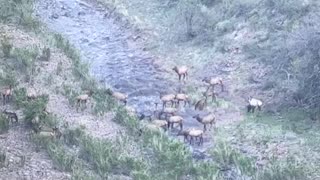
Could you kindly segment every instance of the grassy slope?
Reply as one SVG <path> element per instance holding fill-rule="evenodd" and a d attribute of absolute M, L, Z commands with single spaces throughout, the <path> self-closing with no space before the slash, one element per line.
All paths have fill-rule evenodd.
<path fill-rule="evenodd" d="M 230 145 L 226 144 L 217 147 L 213 152 L 215 159 L 215 163 L 192 163 L 189 153 L 184 150 L 184 146 L 180 143 L 169 139 L 161 134 L 149 132 L 139 139 L 135 139 L 138 125 L 136 120 L 128 115 L 121 109 L 113 109 L 115 113 L 114 121 L 120 124 L 119 129 L 126 128 L 127 135 L 120 137 L 116 131 L 102 134 L 94 130 L 98 127 L 103 129 L 109 125 L 112 116 L 108 113 L 98 118 L 102 121 L 93 122 L 94 114 L 114 107 L 113 102 L 101 93 L 94 97 L 93 109 L 90 108 L 78 113 L 73 106 L 73 98 L 83 90 L 95 84 L 87 75 L 86 67 L 79 63 L 79 58 L 73 48 L 59 36 L 48 35 L 38 38 L 31 32 L 22 32 L 24 38 L 12 36 L 10 40 L 14 46 L 29 43 L 26 39 L 32 39 L 31 44 L 40 44 L 49 46 L 52 50 L 52 59 L 48 62 L 35 61 L 35 67 L 40 70 L 33 79 L 36 88 L 50 95 L 48 106 L 48 110 L 57 115 L 61 120 L 70 122 L 72 127 L 64 129 L 67 141 L 41 141 L 41 139 L 35 138 L 40 145 L 48 144 L 47 150 L 51 156 L 63 170 L 71 171 L 74 179 L 78 179 L 84 171 L 89 178 L 98 175 L 102 177 L 123 174 L 126 178 L 131 177 L 137 179 L 149 179 L 150 177 L 169 178 L 173 179 L 188 174 L 195 179 L 210 179 L 222 174 L 224 169 L 235 168 L 238 176 L 242 173 L 242 177 L 254 176 L 258 179 L 290 179 L 290 176 L 297 177 L 303 172 L 296 170 L 303 165 L 311 174 L 316 177 L 317 171 L 312 171 L 316 165 L 317 161 L 309 161 L 310 157 L 316 157 L 316 148 L 313 144 L 317 138 L 315 130 L 308 133 L 299 133 L 300 123 L 285 129 L 286 121 L 279 124 L 273 118 L 267 121 L 275 122 L 265 125 L 265 119 L 260 120 L 256 118 L 243 122 L 239 126 L 233 124 L 217 130 L 222 135 L 227 133 L 222 142 L 227 142 L 225 137 L 231 137 Z M 276 145 L 283 149 L 282 145 L 284 141 L 285 149 L 293 148 L 303 153 L 304 149 L 297 147 L 297 141 L 301 142 L 306 141 L 305 147 L 314 154 L 307 157 L 300 163 L 289 166 L 286 161 L 273 162 L 266 166 L 265 170 L 256 171 L 254 162 L 242 155 L 242 151 L 238 151 L 239 145 L 234 143 L 240 137 L 248 149 L 259 149 L 252 153 L 244 153 L 252 156 L 261 154 L 261 142 L 271 147 Z M 17 88 L 31 86 L 20 78 L 25 76 L 19 76 Z M 146 156 L 131 156 L 132 148 L 142 151 Z M 16 28 L 3 26 L 11 31 L 5 31 L 8 36 Z M 81 130 L 73 130 L 80 126 L 86 126 L 83 134 Z M 290 137 L 293 143 L 289 142 L 287 133 L 293 133 L 294 138 Z M 79 151 L 70 151 L 70 144 Z M 59 67 L 58 58 L 65 66 Z M 127 144 L 123 150 L 123 152 L 116 151 Z M 90 171 L 92 164 L 96 172 Z M 22 109 L 28 109 L 29 103 L 26 107 L 22 105 Z M 257 131 L 262 134 L 255 137 Z M 101 137 L 93 141 L 93 137 Z M 115 135 L 122 138 L 114 139 Z M 242 136 L 252 133 L 252 136 Z M 236 147 L 236 151 L 229 147 Z M 164 172 L 159 172 L 160 167 Z M 39 87 L 47 87 L 46 90 Z M 304 165 L 310 164 L 310 168 Z M 95 89 L 99 93 L 99 88 Z M 48 123 L 48 119 L 43 120 Z M 127 170 L 132 170 L 130 174 Z M 272 153 L 263 153 L 269 155 Z"/>

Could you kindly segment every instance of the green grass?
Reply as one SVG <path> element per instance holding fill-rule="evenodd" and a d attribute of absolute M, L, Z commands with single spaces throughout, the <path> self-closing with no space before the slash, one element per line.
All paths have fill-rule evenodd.
<path fill-rule="evenodd" d="M 0 149 L 0 168 L 7 166 L 6 165 L 7 157 L 6 156 L 6 152 L 2 149 Z"/>
<path fill-rule="evenodd" d="M 8 132 L 9 128 L 9 120 L 5 115 L 1 113 L 0 116 L 0 134 L 4 134 L 4 133 Z"/>
<path fill-rule="evenodd" d="M 40 26 L 40 22 L 36 19 L 35 19 L 33 15 L 34 7 L 34 1 L 32 0 L 27 0 L 23 1 L 19 0 L 0 0 L 0 12 L 1 10 L 0 18 L 0 22 L 5 23 L 14 23 L 19 25 L 29 30 L 36 31 L 38 31 Z"/>
<path fill-rule="evenodd" d="M 12 45 L 7 38 L 8 37 L 3 37 L 1 41 L 1 46 L 2 52 L 5 58 L 6 58 L 10 57 L 13 46 Z"/>

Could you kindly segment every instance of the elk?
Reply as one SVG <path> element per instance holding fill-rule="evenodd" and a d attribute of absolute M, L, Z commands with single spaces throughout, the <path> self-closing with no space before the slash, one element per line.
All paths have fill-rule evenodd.
<path fill-rule="evenodd" d="M 162 110 L 161 111 L 159 114 L 159 119 L 161 119 L 162 115 L 165 114 L 165 118 L 167 119 L 168 115 L 174 116 L 174 115 L 177 111 L 177 109 L 176 108 L 168 107 L 166 108 L 165 108 Z"/>
<path fill-rule="evenodd" d="M 222 79 L 223 78 L 217 77 L 213 77 L 209 78 L 207 77 L 203 79 L 202 82 L 204 82 L 208 84 L 208 87 L 207 92 L 210 88 L 211 86 L 213 91 L 214 91 L 214 87 L 217 85 L 220 85 L 221 86 L 221 90 L 223 93 L 224 89 L 224 85 Z"/>
<path fill-rule="evenodd" d="M 207 98 L 205 95 L 205 98 L 200 100 L 195 103 L 195 110 L 200 109 L 198 110 L 202 110 L 206 107 L 204 106 L 207 106 Z"/>
<path fill-rule="evenodd" d="M 206 98 L 211 97 L 212 98 L 212 102 L 215 101 L 216 101 L 217 94 L 213 91 L 206 91 L 205 93 L 204 91 L 202 95 Z"/>
<path fill-rule="evenodd" d="M 199 137 L 199 141 L 198 145 L 201 146 L 199 145 L 203 144 L 203 137 L 204 131 L 199 129 L 191 128 L 193 129 L 183 130 L 179 131 L 177 135 L 180 136 L 184 136 L 184 141 L 188 140 L 188 135 L 190 138 L 189 142 L 191 145 L 194 139 L 193 139 L 194 137 L 196 141 Z"/>
<path fill-rule="evenodd" d="M 208 130 L 207 129 L 206 127 L 209 123 L 210 125 L 210 127 L 211 129 L 214 124 L 215 126 L 216 120 L 215 122 L 216 119 L 214 114 L 212 113 L 209 114 L 203 117 L 199 117 L 201 116 L 198 114 L 192 117 L 194 118 L 199 122 L 204 125 L 204 131 Z"/>
<path fill-rule="evenodd" d="M 184 108 L 187 104 L 188 102 L 190 105 L 190 101 L 188 95 L 181 93 L 178 94 L 177 93 L 175 97 L 178 107 L 180 103 L 180 101 L 184 102 Z"/>
<path fill-rule="evenodd" d="M 5 105 L 8 101 L 9 103 L 9 100 L 12 95 L 13 90 L 12 89 L 12 85 L 8 85 L 10 86 L 5 88 L 1 91 L 1 93 L 3 100 L 3 105 Z"/>
<path fill-rule="evenodd" d="M 262 104 L 263 104 L 261 100 L 256 99 L 252 97 L 249 97 L 248 102 L 247 108 L 247 112 L 250 112 L 254 113 L 256 106 L 260 112 L 261 110 Z"/>
<path fill-rule="evenodd" d="M 185 81 L 188 75 L 188 70 L 187 66 L 179 66 L 181 67 L 175 66 L 172 70 L 176 72 L 178 74 L 179 80 L 180 82 L 181 80 L 181 76 L 184 81 Z"/>
<path fill-rule="evenodd" d="M 163 104 L 163 108 L 165 108 L 167 103 L 170 102 L 171 102 L 171 107 L 173 107 L 174 103 L 175 95 L 173 94 L 168 94 L 162 95 L 160 92 L 160 98 Z"/>
<path fill-rule="evenodd" d="M 125 106 L 127 103 L 128 95 L 125 94 L 120 92 L 113 92 L 112 95 L 115 99 L 119 101 L 124 103 Z"/>
<path fill-rule="evenodd" d="M 168 119 L 167 123 L 168 121 L 168 130 L 170 127 L 170 125 L 172 129 L 174 124 L 178 124 L 180 126 L 180 130 L 184 129 L 183 128 L 183 118 L 180 116 L 172 116 Z"/>
<path fill-rule="evenodd" d="M 86 104 L 89 98 L 93 93 L 92 91 L 88 91 L 84 94 L 80 95 L 76 97 L 77 107 L 78 107 L 82 106 L 80 105 L 84 103 L 86 107 Z"/>

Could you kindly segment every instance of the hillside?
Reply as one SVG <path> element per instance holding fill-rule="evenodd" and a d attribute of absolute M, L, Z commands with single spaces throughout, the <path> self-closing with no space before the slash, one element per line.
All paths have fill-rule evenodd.
<path fill-rule="evenodd" d="M 0 87 L 2 91 L 11 86 L 13 91 L 8 103 L 1 106 L 0 125 L 0 168 L 1 178 L 8 179 L 257 179 L 261 180 L 320 179 L 319 162 L 319 107 L 319 63 L 318 2 L 310 0 L 284 1 L 263 0 L 258 2 L 250 0 L 242 1 L 227 0 L 175 1 L 105 0 L 69 1 L 42 0 L 32 1 L 0 0 Z M 179 107 L 177 114 L 183 117 L 183 129 L 204 127 L 192 117 L 214 112 L 217 122 L 216 127 L 205 132 L 203 145 L 185 143 L 182 136 L 177 136 L 178 128 L 164 132 L 151 129 L 138 119 L 140 114 L 151 115 L 154 110 L 154 103 L 160 103 L 159 93 L 176 93 L 180 90 L 190 96 L 190 106 Z M 206 88 L 201 79 L 212 76 L 222 78 L 225 91 L 217 90 L 217 101 L 209 101 L 204 111 L 194 110 L 194 105 L 201 97 Z M 262 110 L 252 114 L 246 112 L 247 99 L 250 95 L 263 101 Z M 189 68 L 187 83 L 180 83 L 172 67 L 186 64 Z M 129 95 L 126 107 L 108 94 L 112 89 Z M 78 108 L 77 97 L 88 92 L 93 93 L 83 107 Z M 15 112 L 18 118 L 18 123 L 9 120 L 4 111 Z M 52 131 L 56 126 L 61 132 L 61 139 Z M 36 94 L 30 99 L 30 92 Z"/>

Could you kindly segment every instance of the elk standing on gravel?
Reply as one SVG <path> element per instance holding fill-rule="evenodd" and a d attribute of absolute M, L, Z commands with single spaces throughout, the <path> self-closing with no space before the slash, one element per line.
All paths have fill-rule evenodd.
<path fill-rule="evenodd" d="M 182 66 L 178 67 L 176 66 L 171 70 L 173 70 L 178 74 L 179 80 L 180 82 L 181 80 L 181 76 L 184 81 L 185 81 L 188 75 L 188 70 L 187 66 Z"/>
<path fill-rule="evenodd" d="M 174 125 L 174 124 L 178 124 L 180 126 L 180 130 L 184 129 L 183 128 L 183 118 L 180 116 L 172 116 L 168 119 L 167 123 L 168 121 L 168 130 L 170 127 L 170 125 L 172 129 Z"/>
<path fill-rule="evenodd" d="M 196 141 L 199 137 L 199 141 L 198 145 L 204 144 L 203 143 L 203 137 L 204 131 L 199 129 L 191 128 L 193 129 L 183 130 L 182 130 L 176 135 L 180 136 L 184 136 L 184 141 L 188 140 L 188 135 L 190 138 L 189 144 L 190 143 L 191 145 L 194 139 L 192 138 L 195 138 Z"/>
<path fill-rule="evenodd" d="M 176 94 L 175 98 L 178 106 L 179 106 L 180 102 L 180 101 L 184 102 L 184 107 L 188 104 L 190 104 L 190 101 L 188 95 L 182 93 Z"/>
<path fill-rule="evenodd" d="M 206 128 L 208 124 L 212 125 L 210 127 L 211 129 L 214 124 L 215 126 L 216 121 L 215 123 L 216 118 L 215 120 L 215 115 L 212 113 L 209 114 L 203 117 L 199 117 L 201 116 L 198 114 L 192 117 L 194 118 L 199 122 L 204 125 L 204 131 L 208 130 L 206 129 L 208 128 Z"/>
<path fill-rule="evenodd" d="M 211 87 L 212 87 L 212 91 L 214 91 L 214 87 L 217 85 L 220 85 L 221 86 L 221 90 L 223 93 L 224 89 L 224 85 L 222 79 L 223 78 L 217 77 L 213 77 L 209 78 L 207 77 L 203 79 L 202 82 L 204 82 L 208 84 L 208 87 L 207 92 L 210 88 Z"/>
<path fill-rule="evenodd" d="M 160 93 L 160 98 L 163 104 L 163 107 L 164 109 L 169 101 L 171 103 L 171 107 L 173 107 L 174 103 L 175 95 L 173 94 L 166 94 L 164 95 Z"/>

